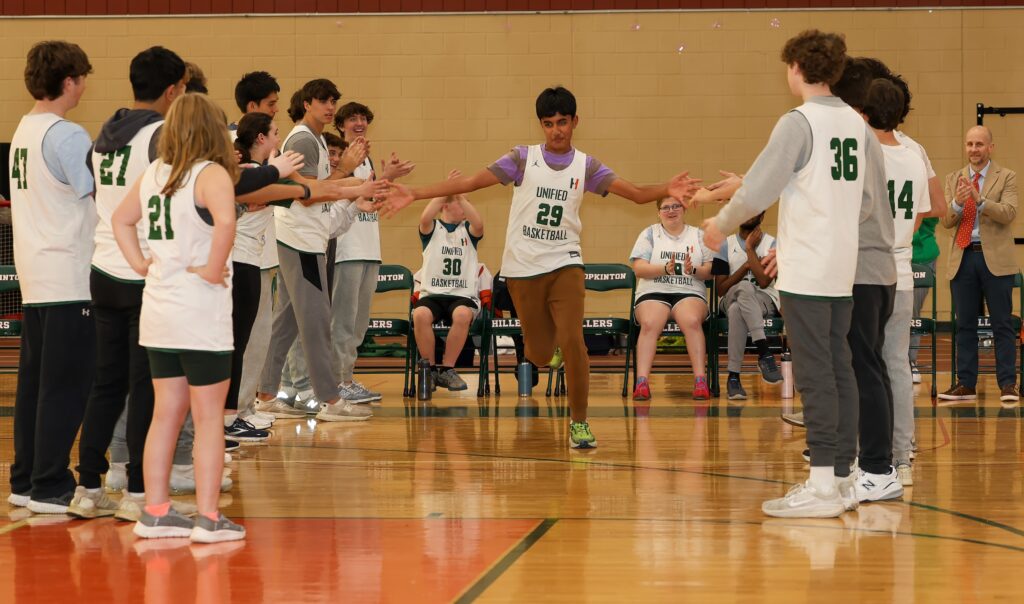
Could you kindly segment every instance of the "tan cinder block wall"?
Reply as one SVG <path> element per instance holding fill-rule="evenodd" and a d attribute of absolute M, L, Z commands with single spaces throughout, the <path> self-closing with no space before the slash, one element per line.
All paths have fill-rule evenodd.
<path fill-rule="evenodd" d="M 277 76 L 282 86 L 282 105 L 305 80 L 325 76 L 337 82 L 346 99 L 370 105 L 378 116 L 370 131 L 376 158 L 394 152 L 418 163 L 409 183 L 436 181 L 454 167 L 466 172 L 481 169 L 514 145 L 542 141 L 532 102 L 543 87 L 562 83 L 577 94 L 581 119 L 575 143 L 626 178 L 642 184 L 661 181 L 684 169 L 711 182 L 720 168 L 745 171 L 763 145 L 779 115 L 799 103 L 788 92 L 779 52 L 787 37 L 809 27 L 844 32 L 852 54 L 877 56 L 906 77 L 912 87 L 914 109 L 904 129 L 926 147 L 940 176 L 963 165 L 962 134 L 975 121 L 975 102 L 996 106 L 1024 105 L 1023 10 L 864 11 L 638 13 L 634 14 L 256 17 L 204 18 L 3 19 L 0 24 L 0 138 L 9 141 L 20 115 L 32 105 L 21 79 L 25 53 L 34 42 L 54 37 L 81 43 L 96 67 L 82 104 L 70 116 L 94 134 L 114 109 L 129 102 L 128 63 L 135 52 L 162 43 L 206 70 L 212 95 L 234 118 L 233 85 L 243 72 L 264 68 Z M 592 262 L 624 262 L 640 229 L 657 219 L 654 206 L 636 206 L 622 199 L 588 196 L 583 214 L 585 260 Z M 485 218 L 487 235 L 481 245 L 481 256 L 493 269 L 499 266 L 511 192 L 498 188 L 470 196 Z M 419 212 L 412 208 L 382 226 L 385 262 L 420 266 L 420 245 L 414 227 Z M 986 119 L 996 134 L 998 161 L 1023 171 L 1024 116 Z M 623 303 L 590 296 L 587 308 L 602 313 Z M 948 309 L 948 287 L 940 280 L 940 309 Z M 695 224 L 716 209 L 695 210 L 688 220 Z M 940 246 L 947 249 L 950 235 L 939 227 Z M 291 126 L 283 110 L 277 117 L 285 132 Z M 393 310 L 396 303 L 387 301 L 374 310 Z M 774 232 L 775 210 L 765 223 Z M 945 252 L 938 263 L 944 275 Z"/>

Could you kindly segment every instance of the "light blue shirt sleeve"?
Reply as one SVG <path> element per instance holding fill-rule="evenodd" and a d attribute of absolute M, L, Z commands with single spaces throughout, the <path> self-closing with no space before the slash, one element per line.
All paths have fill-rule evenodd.
<path fill-rule="evenodd" d="M 71 186 L 80 199 L 91 196 L 95 189 L 93 174 L 87 167 L 86 159 L 92 145 L 91 139 L 85 129 L 71 121 L 61 121 L 56 123 L 48 130 L 43 139 L 42 150 L 44 160 L 51 174 L 60 182 Z"/>
<path fill-rule="evenodd" d="M 653 254 L 653 238 L 652 227 L 647 227 L 639 236 L 630 254 L 630 260 L 643 259 L 650 262 Z"/>
<path fill-rule="evenodd" d="M 717 259 L 728 262 L 728 237 L 721 245 L 712 258 Z"/>

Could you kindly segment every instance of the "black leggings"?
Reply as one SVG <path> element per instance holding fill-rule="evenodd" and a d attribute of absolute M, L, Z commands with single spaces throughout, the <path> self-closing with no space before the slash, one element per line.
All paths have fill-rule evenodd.
<path fill-rule="evenodd" d="M 233 262 L 233 274 L 232 287 L 233 305 L 232 314 L 234 341 L 234 349 L 232 357 L 230 383 L 225 406 L 225 410 L 237 410 L 244 355 L 258 311 L 261 289 L 260 268 L 249 264 Z"/>

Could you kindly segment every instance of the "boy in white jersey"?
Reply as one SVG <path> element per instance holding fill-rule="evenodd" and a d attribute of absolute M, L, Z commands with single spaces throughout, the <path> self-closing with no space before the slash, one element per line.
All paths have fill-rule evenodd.
<path fill-rule="evenodd" d="M 738 234 L 729 237 L 718 251 L 714 260 L 717 292 L 721 297 L 721 305 L 728 318 L 728 362 L 727 395 L 730 400 L 746 400 L 747 394 L 740 381 L 740 375 L 748 333 L 758 356 L 758 367 L 764 380 L 772 384 L 782 381 L 782 376 L 769 349 L 764 327 L 764 319 L 777 314 L 780 303 L 778 291 L 774 287 L 775 279 L 767 274 L 761 262 L 776 245 L 775 238 L 763 232 L 760 227 L 764 216 L 764 211 L 740 225 Z"/>
<path fill-rule="evenodd" d="M 897 469 L 893 466 L 893 415 L 913 409 L 913 388 L 909 362 L 909 327 L 912 313 L 914 280 L 911 265 L 913 233 L 920 224 L 922 213 L 929 211 L 928 180 L 926 166 L 918 153 L 900 142 L 893 134 L 905 103 L 902 91 L 888 79 L 875 79 L 868 85 L 864 98 L 863 112 L 882 146 L 889 196 L 895 231 L 894 250 L 897 272 L 897 281 L 892 312 L 885 326 L 882 353 L 892 393 L 891 399 L 861 399 L 861 420 L 859 466 L 861 474 L 855 482 L 859 502 L 887 500 L 902 497 L 903 489 Z"/>
<path fill-rule="evenodd" d="M 696 227 L 684 223 L 685 207 L 682 202 L 670 198 L 657 201 L 659 222 L 646 228 L 640 233 L 630 254 L 630 260 L 638 281 L 636 289 L 635 317 L 640 329 L 636 345 L 637 383 L 633 393 L 633 401 L 649 401 L 651 396 L 648 380 L 657 347 L 657 342 L 669 319 L 674 320 L 685 337 L 687 350 L 694 376 L 693 399 L 708 400 L 710 393 L 706 378 L 706 343 L 702 326 L 708 315 L 707 289 L 704 282 L 711 276 L 712 252 L 703 245 L 703 233 Z"/>
<path fill-rule="evenodd" d="M 85 164 L 91 141 L 83 128 L 65 119 L 65 115 L 77 106 L 86 86 L 87 75 L 93 71 L 86 54 L 78 45 L 61 41 L 42 41 L 28 51 L 24 82 L 35 102 L 30 112 L 22 117 L 11 141 L 10 184 L 15 263 L 20 280 L 24 310 L 14 417 L 14 460 L 10 475 L 10 503 L 40 513 L 66 513 L 77 483 L 68 467 L 70 451 L 82 421 L 95 369 L 95 326 L 90 310 L 89 263 L 92 257 L 96 212 L 92 197 L 94 181 Z"/>
<path fill-rule="evenodd" d="M 840 79 L 846 59 L 846 44 L 841 36 L 810 29 L 788 40 L 781 54 L 791 92 L 805 103 L 779 120 L 768 143 L 743 179 L 730 178 L 695 196 L 696 201 L 733 197 L 716 216 L 704 222 L 705 240 L 712 249 L 720 247 L 729 231 L 771 206 L 781 193 L 778 245 L 778 290 L 792 350 L 797 384 L 803 400 L 811 462 L 809 479 L 779 499 L 765 501 L 761 508 L 766 515 L 782 517 L 833 517 L 842 514 L 850 500 L 856 505 L 853 482 L 849 477 L 857 443 L 857 390 L 847 338 L 853 309 L 853 285 L 857 268 L 860 222 L 871 217 L 875 205 L 885 201 L 881 147 L 859 115 L 831 93 L 829 86 Z"/>
<path fill-rule="evenodd" d="M 469 387 L 454 369 L 456 361 L 465 343 L 469 328 L 480 307 L 477 283 L 477 247 L 485 232 L 482 217 L 463 194 L 450 197 L 433 199 L 428 203 L 420 217 L 419 231 L 423 249 L 423 264 L 420 272 L 421 282 L 420 295 L 414 306 L 413 315 L 416 343 L 421 357 L 430 361 L 434 384 L 456 391 L 465 390 Z M 450 326 L 440 367 L 435 364 L 435 337 L 432 325 L 439 321 L 446 321 Z M 453 178 L 461 174 L 453 170 L 448 177 Z"/>
<path fill-rule="evenodd" d="M 367 409 L 357 407 L 339 397 L 337 381 L 330 366 L 330 295 L 326 272 L 326 252 L 330 232 L 331 202 L 307 204 L 293 202 L 287 207 L 275 207 L 275 223 L 280 266 L 278 294 L 278 307 L 275 311 L 270 350 L 264 366 L 257 398 L 264 403 L 274 400 L 279 387 L 282 367 L 287 353 L 296 337 L 300 338 L 311 379 L 314 396 L 323 405 L 316 417 L 325 421 L 365 421 L 373 414 Z M 305 157 L 305 166 L 298 172 L 307 179 L 326 180 L 331 176 L 328 154 L 321 132 L 333 119 L 336 101 L 341 94 L 330 80 L 318 79 L 306 83 L 301 90 L 302 119 L 285 140 L 284 149 L 297 151 Z M 368 179 L 362 186 L 349 188 L 346 197 L 372 197 L 380 188 Z"/>
<path fill-rule="evenodd" d="M 337 249 L 333 269 L 336 273 L 332 293 L 332 337 L 334 349 L 333 369 L 341 381 L 339 389 L 342 398 L 353 403 L 367 403 L 381 400 L 381 394 L 370 390 L 354 379 L 354 368 L 358 355 L 357 350 L 364 338 L 369 324 L 370 305 L 376 288 L 381 258 L 381 240 L 377 212 L 360 212 L 349 230 L 336 240 Z M 340 107 L 333 123 L 347 144 L 365 143 L 367 154 L 364 161 L 350 173 L 357 178 L 376 179 L 374 163 L 369 153 L 370 145 L 366 137 L 369 126 L 374 120 L 374 114 L 365 104 L 350 102 Z M 393 153 L 387 161 L 382 160 L 380 178 L 388 181 L 410 174 L 415 166 L 410 162 L 403 162 Z"/>
<path fill-rule="evenodd" d="M 157 156 L 157 144 L 167 111 L 174 100 L 184 93 L 185 63 L 177 54 L 163 47 L 153 47 L 136 55 L 131 61 L 129 73 L 134 99 L 133 107 L 119 109 L 102 127 L 88 162 L 95 174 L 98 220 L 90 281 L 97 340 L 97 354 L 95 379 L 83 422 L 79 448 L 79 486 L 68 513 L 85 518 L 114 514 L 118 507 L 101 492 L 100 478 L 109 468 L 106 456 L 119 417 L 127 405 L 125 436 L 128 453 L 126 490 L 140 500 L 145 490 L 142 469 L 144 446 L 153 411 L 153 389 L 146 351 L 138 343 L 138 322 L 142 306 L 144 282 L 126 261 L 114 238 L 111 217 L 137 179 Z M 191 466 L 191 437 L 184 444 L 179 463 Z M 140 243 L 145 254 L 148 249 L 140 229 Z"/>
<path fill-rule="evenodd" d="M 586 418 L 589 392 L 589 361 L 582 330 L 585 289 L 580 237 L 582 228 L 579 212 L 585 190 L 604 196 L 610 192 L 638 203 L 648 203 L 669 196 L 681 201 L 693 195 L 696 181 L 681 173 L 664 184 L 638 186 L 615 175 L 611 170 L 572 146 L 572 134 L 579 122 L 574 95 L 563 87 L 545 89 L 537 98 L 536 113 L 545 137 L 544 144 L 517 147 L 487 168 L 473 174 L 427 186 L 411 188 L 399 187 L 385 204 L 389 215 L 417 200 L 467 193 L 498 184 L 516 184 L 501 269 L 522 325 L 527 357 L 534 365 L 549 363 L 557 345 L 564 356 L 571 419 L 569 441 L 571 448 L 589 448 L 597 445 Z"/>

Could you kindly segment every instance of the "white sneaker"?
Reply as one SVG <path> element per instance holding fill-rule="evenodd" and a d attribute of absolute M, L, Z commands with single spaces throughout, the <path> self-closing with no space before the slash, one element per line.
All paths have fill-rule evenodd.
<path fill-rule="evenodd" d="M 833 488 L 830 492 L 821 492 L 808 482 L 798 484 L 791 488 L 784 497 L 765 501 L 762 505 L 762 510 L 765 515 L 783 518 L 833 518 L 839 516 L 847 510 L 837 488 Z"/>
<path fill-rule="evenodd" d="M 142 516 L 143 510 L 146 504 L 144 494 L 132 495 L 125 491 L 117 510 L 114 514 L 114 518 L 123 521 L 137 522 Z M 198 508 L 193 504 L 181 501 L 171 500 L 171 507 L 180 514 L 186 516 L 195 516 L 198 512 Z"/>
<path fill-rule="evenodd" d="M 903 497 L 903 487 L 899 479 L 899 475 L 896 468 L 890 467 L 890 471 L 885 474 L 875 474 L 862 471 L 856 482 L 856 493 L 858 501 L 863 502 L 883 501 L 897 499 Z"/>
<path fill-rule="evenodd" d="M 909 464 L 899 464 L 896 469 L 900 484 L 904 487 L 913 486 L 913 475 L 912 466 Z"/>
<path fill-rule="evenodd" d="M 169 483 L 170 493 L 174 495 L 189 494 L 195 493 L 196 488 L 195 484 L 194 465 L 190 464 L 173 464 L 171 471 Z M 231 489 L 233 485 L 232 479 L 228 477 L 230 470 L 226 468 L 223 474 L 220 489 L 221 492 L 225 492 Z"/>
<path fill-rule="evenodd" d="M 120 492 L 127 488 L 127 469 L 126 471 L 127 462 L 114 462 L 110 464 L 108 471 L 105 476 L 104 487 L 107 493 L 115 494 Z"/>
<path fill-rule="evenodd" d="M 8 497 L 7 500 L 10 505 L 23 508 L 28 506 L 30 499 L 30 495 L 26 494 L 24 495 L 11 493 Z"/>
<path fill-rule="evenodd" d="M 316 419 L 329 422 L 333 421 L 344 422 L 365 421 L 372 417 L 372 413 L 368 408 L 356 406 L 347 401 L 341 400 L 333 404 L 324 404 L 321 409 L 317 414 Z"/>
<path fill-rule="evenodd" d="M 916 384 L 920 384 L 922 381 L 922 377 L 920 372 L 915 362 L 911 362 L 912 383 Z"/>
<path fill-rule="evenodd" d="M 254 405 L 257 413 L 267 414 L 279 419 L 303 419 L 306 415 L 304 411 L 297 409 L 283 399 L 277 398 L 270 401 L 262 401 L 257 399 Z"/>
<path fill-rule="evenodd" d="M 275 419 L 272 415 L 253 412 L 255 413 L 242 415 L 241 413 L 237 416 L 251 425 L 258 430 L 268 430 L 273 424 Z"/>
<path fill-rule="evenodd" d="M 856 482 L 859 472 L 855 472 L 844 478 L 836 477 L 836 486 L 846 511 L 851 511 L 856 510 L 859 506 L 859 502 L 856 491 Z"/>

